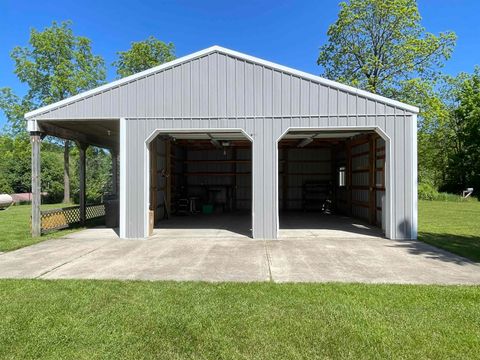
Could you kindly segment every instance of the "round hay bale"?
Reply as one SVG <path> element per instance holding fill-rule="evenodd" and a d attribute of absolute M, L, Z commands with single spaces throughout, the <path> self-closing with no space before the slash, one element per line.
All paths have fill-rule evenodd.
<path fill-rule="evenodd" d="M 0 210 L 2 210 L 6 209 L 13 204 L 13 199 L 10 195 L 6 194 L 0 194 Z"/>

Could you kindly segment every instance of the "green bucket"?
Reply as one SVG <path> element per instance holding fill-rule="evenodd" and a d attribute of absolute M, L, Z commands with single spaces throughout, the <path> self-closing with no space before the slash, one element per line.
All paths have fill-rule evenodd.
<path fill-rule="evenodd" d="M 212 214 L 213 212 L 213 205 L 211 204 L 204 204 L 202 207 L 202 213 L 205 214 Z"/>

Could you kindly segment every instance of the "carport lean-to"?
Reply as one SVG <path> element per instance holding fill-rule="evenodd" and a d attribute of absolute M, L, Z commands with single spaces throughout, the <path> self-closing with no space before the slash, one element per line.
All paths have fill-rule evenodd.
<path fill-rule="evenodd" d="M 417 191 L 416 116 L 418 108 L 234 51 L 215 46 L 25 114 L 32 137 L 32 158 L 34 203 L 32 209 L 32 230 L 35 235 L 39 211 L 40 171 L 39 138 L 47 134 L 114 149 L 119 152 L 120 170 L 120 238 L 146 238 L 149 234 L 149 215 L 152 210 L 160 228 L 165 214 L 178 207 L 174 197 L 208 199 L 212 192 L 224 192 L 222 196 L 229 199 L 227 208 L 251 212 L 252 238 L 277 239 L 282 230 L 280 210 L 311 211 L 308 204 L 331 204 L 329 211 L 361 218 L 383 229 L 387 238 L 398 239 L 415 239 L 417 230 Z M 172 171 L 173 151 L 178 151 L 182 162 L 181 169 Z M 184 196 L 178 190 L 178 183 L 183 184 Z M 222 201 L 222 209 L 228 201 Z"/>

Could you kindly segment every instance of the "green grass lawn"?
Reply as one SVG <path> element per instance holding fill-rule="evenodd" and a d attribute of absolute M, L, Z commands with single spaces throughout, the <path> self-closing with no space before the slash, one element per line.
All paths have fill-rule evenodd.
<path fill-rule="evenodd" d="M 419 239 L 422 241 L 468 258 L 476 262 L 480 262 L 480 201 L 458 202 L 424 201 L 419 201 Z"/>
<path fill-rule="evenodd" d="M 31 205 L 20 205 L 18 206 L 12 206 L 6 210 L 0 211 L 0 252 L 13 250 L 22 247 L 30 245 L 47 239 L 56 238 L 79 229 L 69 229 L 52 232 L 41 237 L 32 238 L 30 234 L 30 227 Z M 42 205 L 42 210 L 64 207 L 70 205 L 60 204 L 50 204 L 46 205 Z"/>
<path fill-rule="evenodd" d="M 399 285 L 231 283 L 173 282 L 0 280 L 0 358 L 50 359 L 71 358 L 77 359 L 108 358 L 134 359 L 141 358 L 189 359 L 274 359 L 323 358 L 382 359 L 387 358 L 476 359 L 480 353 L 480 286 L 431 286 Z M 478 202 L 455 203 L 421 201 L 419 205 L 420 239 L 479 261 L 479 233 L 480 206 Z M 3 234 L 0 238 L 0 249 L 8 250 L 34 243 L 28 234 L 29 206 L 19 206 L 0 213 Z M 62 236 L 65 232 L 58 232 L 41 238 Z"/>
<path fill-rule="evenodd" d="M 0 358 L 20 358 L 24 359 L 53 358 L 87 359 L 98 358 L 126 359 L 130 358 L 201 359 L 298 359 L 325 358 L 380 359 L 401 358 L 460 359 L 477 358 L 480 353 L 480 287 L 334 284 L 276 284 L 268 283 L 248 284 L 230 283 L 226 284 L 151 282 L 2 280 L 0 284 Z"/>

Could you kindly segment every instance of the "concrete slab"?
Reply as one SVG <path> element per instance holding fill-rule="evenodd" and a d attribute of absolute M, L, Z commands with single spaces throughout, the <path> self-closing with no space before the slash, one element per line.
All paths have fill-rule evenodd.
<path fill-rule="evenodd" d="M 280 218 L 280 222 L 279 239 L 285 239 L 320 238 L 325 238 L 329 239 L 334 238 L 373 238 L 384 237 L 381 229 L 370 225 L 360 220 L 344 216 L 332 215 L 315 212 L 292 212 L 281 213 Z"/>
<path fill-rule="evenodd" d="M 269 254 L 271 276 L 275 282 L 346 282 L 379 283 L 430 284 L 480 284 L 480 266 L 466 259 L 418 241 L 392 240 L 381 238 L 372 238 L 359 237 L 353 238 L 293 239 L 267 242 L 267 250 Z"/>
<path fill-rule="evenodd" d="M 0 255 L 0 278 L 87 279 L 111 279 L 220 281 L 337 282 L 436 284 L 480 284 L 480 266 L 465 259 L 417 241 L 392 241 L 369 233 L 351 237 L 319 236 L 316 228 L 300 237 L 287 237 L 282 240 L 260 241 L 238 233 L 229 237 L 224 229 L 196 229 L 189 232 L 179 229 L 168 229 L 146 240 L 120 240 L 112 229 L 90 229 L 71 234 L 61 239 L 50 240 Z"/>
<path fill-rule="evenodd" d="M 194 239 L 172 240 L 161 240 L 153 238 L 146 240 L 117 240 L 95 251 L 55 269 L 40 277 L 50 279 L 68 278 L 87 279 L 118 279 L 200 281 L 239 281 L 248 282 L 269 280 L 269 275 L 266 255 L 263 242 L 250 240 L 230 239 L 207 241 L 199 241 Z"/>
<path fill-rule="evenodd" d="M 114 231 L 110 229 L 90 229 L 71 234 L 63 238 L 49 240 L 0 255 L 0 277 L 5 278 L 36 278 L 56 268 L 71 262 L 84 256 L 106 245 L 117 237 Z"/>

